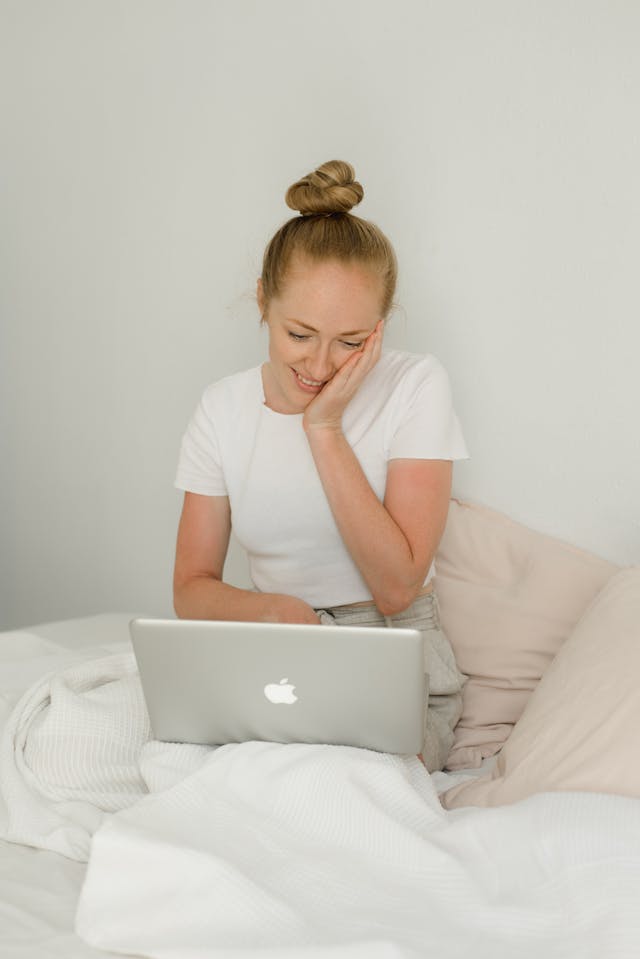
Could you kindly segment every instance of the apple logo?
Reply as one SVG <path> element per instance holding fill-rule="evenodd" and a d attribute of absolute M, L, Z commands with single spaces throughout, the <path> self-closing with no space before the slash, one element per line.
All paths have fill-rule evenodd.
<path fill-rule="evenodd" d="M 286 677 L 281 680 L 279 684 L 274 683 L 268 684 L 264 687 L 264 693 L 266 697 L 271 703 L 278 704 L 293 704 L 299 699 L 293 692 L 295 686 L 289 683 Z"/>

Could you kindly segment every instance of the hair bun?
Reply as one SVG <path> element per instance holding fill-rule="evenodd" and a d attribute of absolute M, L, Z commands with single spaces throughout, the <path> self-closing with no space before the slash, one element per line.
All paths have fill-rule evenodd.
<path fill-rule="evenodd" d="M 296 182 L 288 190 L 285 198 L 288 206 L 304 215 L 342 213 L 347 213 L 363 199 L 364 191 L 360 183 L 356 182 L 354 169 L 348 162 L 333 160 L 323 164 L 314 171 Z"/>

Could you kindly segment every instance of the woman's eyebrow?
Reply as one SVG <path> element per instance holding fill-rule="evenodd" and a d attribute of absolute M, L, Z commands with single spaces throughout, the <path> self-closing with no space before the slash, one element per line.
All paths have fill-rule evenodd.
<path fill-rule="evenodd" d="M 293 322 L 302 327 L 313 332 L 319 332 L 318 330 L 307 324 L 306 324 L 299 320 L 294 318 L 290 318 L 289 322 Z M 345 332 L 339 335 L 342 336 L 350 336 L 372 332 L 366 328 L 365 330 L 360 330 Z"/>

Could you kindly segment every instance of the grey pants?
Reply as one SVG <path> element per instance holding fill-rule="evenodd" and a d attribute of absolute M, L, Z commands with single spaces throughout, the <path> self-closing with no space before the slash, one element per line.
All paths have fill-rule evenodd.
<path fill-rule="evenodd" d="M 315 609 L 323 625 L 411 628 L 420 630 L 425 638 L 425 672 L 428 677 L 429 698 L 425 716 L 424 741 L 422 756 L 427 769 L 431 772 L 443 769 L 453 742 L 453 730 L 461 714 L 462 706 L 462 688 L 465 678 L 458 670 L 451 645 L 441 628 L 437 596 L 434 590 L 418 597 L 410 607 L 393 617 L 384 617 L 375 606 L 341 606 L 325 609 Z"/>

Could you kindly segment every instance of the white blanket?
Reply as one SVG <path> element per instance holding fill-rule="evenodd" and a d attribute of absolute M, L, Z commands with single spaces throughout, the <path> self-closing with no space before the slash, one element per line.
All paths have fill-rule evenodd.
<path fill-rule="evenodd" d="M 92 945 L 166 959 L 232 955 L 304 956 L 437 956 L 441 959 L 472 955 L 489 959 L 632 956 L 640 955 L 640 803 L 628 799 L 591 795 L 544 795 L 504 809 L 444 812 L 420 762 L 342 747 L 250 743 L 218 749 L 198 771 L 168 791 L 152 796 L 111 818 L 96 834 L 77 918 L 77 932 Z"/>
<path fill-rule="evenodd" d="M 343 747 L 249 743 L 212 749 L 147 742 L 148 727 L 132 658 L 126 655 L 75 666 L 36 685 L 17 705 L 8 722 L 2 747 L 2 781 L 8 812 L 5 836 L 82 859 L 90 848 L 89 866 L 77 913 L 77 934 L 98 948 L 165 959 L 294 959 L 408 959 L 419 956 L 539 959 L 602 959 L 640 956 L 640 801 L 596 794 L 544 794 L 505 808 L 443 811 L 432 782 L 419 761 Z"/>
<path fill-rule="evenodd" d="M 87 860 L 92 835 L 107 813 L 130 805 L 149 791 L 139 771 L 138 757 L 142 746 L 149 738 L 149 723 L 133 654 L 126 652 L 87 662 L 80 661 L 61 671 L 49 673 L 26 691 L 6 721 L 0 746 L 0 787 L 5 806 L 0 832 L 1 838 L 56 852 L 81 861 Z"/>

